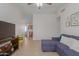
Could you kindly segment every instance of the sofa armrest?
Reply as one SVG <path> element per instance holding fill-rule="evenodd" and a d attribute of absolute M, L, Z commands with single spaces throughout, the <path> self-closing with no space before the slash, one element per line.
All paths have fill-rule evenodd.
<path fill-rule="evenodd" d="M 52 40 L 56 41 L 60 41 L 60 37 L 52 37 Z"/>

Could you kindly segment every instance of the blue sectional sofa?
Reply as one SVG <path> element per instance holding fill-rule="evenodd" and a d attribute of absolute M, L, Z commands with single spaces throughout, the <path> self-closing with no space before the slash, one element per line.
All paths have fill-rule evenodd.
<path fill-rule="evenodd" d="M 62 43 L 61 41 L 60 43 L 62 36 L 69 38 L 72 38 L 76 40 L 79 40 L 79 37 L 77 36 L 72 35 L 62 34 L 61 36 L 57 38 L 58 37 L 53 37 L 52 40 L 42 40 L 41 43 L 41 47 L 43 52 L 55 52 L 55 51 L 61 56 L 79 56 L 79 52 L 76 51 L 72 49 L 67 45 Z"/>

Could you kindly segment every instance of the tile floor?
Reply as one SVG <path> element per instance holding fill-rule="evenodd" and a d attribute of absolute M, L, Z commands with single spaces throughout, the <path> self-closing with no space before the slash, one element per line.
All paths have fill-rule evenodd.
<path fill-rule="evenodd" d="M 25 39 L 24 43 L 20 45 L 19 49 L 15 51 L 12 55 L 13 56 L 57 56 L 59 55 L 55 52 L 42 52 L 41 49 L 41 41 L 39 40 L 31 40 Z"/>

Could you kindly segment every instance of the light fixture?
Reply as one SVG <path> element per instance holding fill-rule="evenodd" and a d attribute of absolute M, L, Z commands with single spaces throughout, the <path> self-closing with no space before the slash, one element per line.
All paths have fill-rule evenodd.
<path fill-rule="evenodd" d="M 50 6 L 53 4 L 51 3 L 27 3 L 27 5 L 36 5 L 38 8 L 39 9 L 44 5 L 42 4 L 46 4 Z"/>
<path fill-rule="evenodd" d="M 43 3 L 36 3 L 37 7 L 42 6 L 43 6 Z"/>
<path fill-rule="evenodd" d="M 40 9 L 43 5 L 43 3 L 36 3 L 37 7 Z"/>

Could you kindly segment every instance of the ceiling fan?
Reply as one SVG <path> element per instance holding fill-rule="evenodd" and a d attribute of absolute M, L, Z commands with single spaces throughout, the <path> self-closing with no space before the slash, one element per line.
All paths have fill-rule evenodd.
<path fill-rule="evenodd" d="M 36 4 L 36 5 L 38 8 L 39 9 L 44 5 L 42 4 L 52 5 L 52 3 L 27 3 L 27 5 L 32 5 Z"/>

